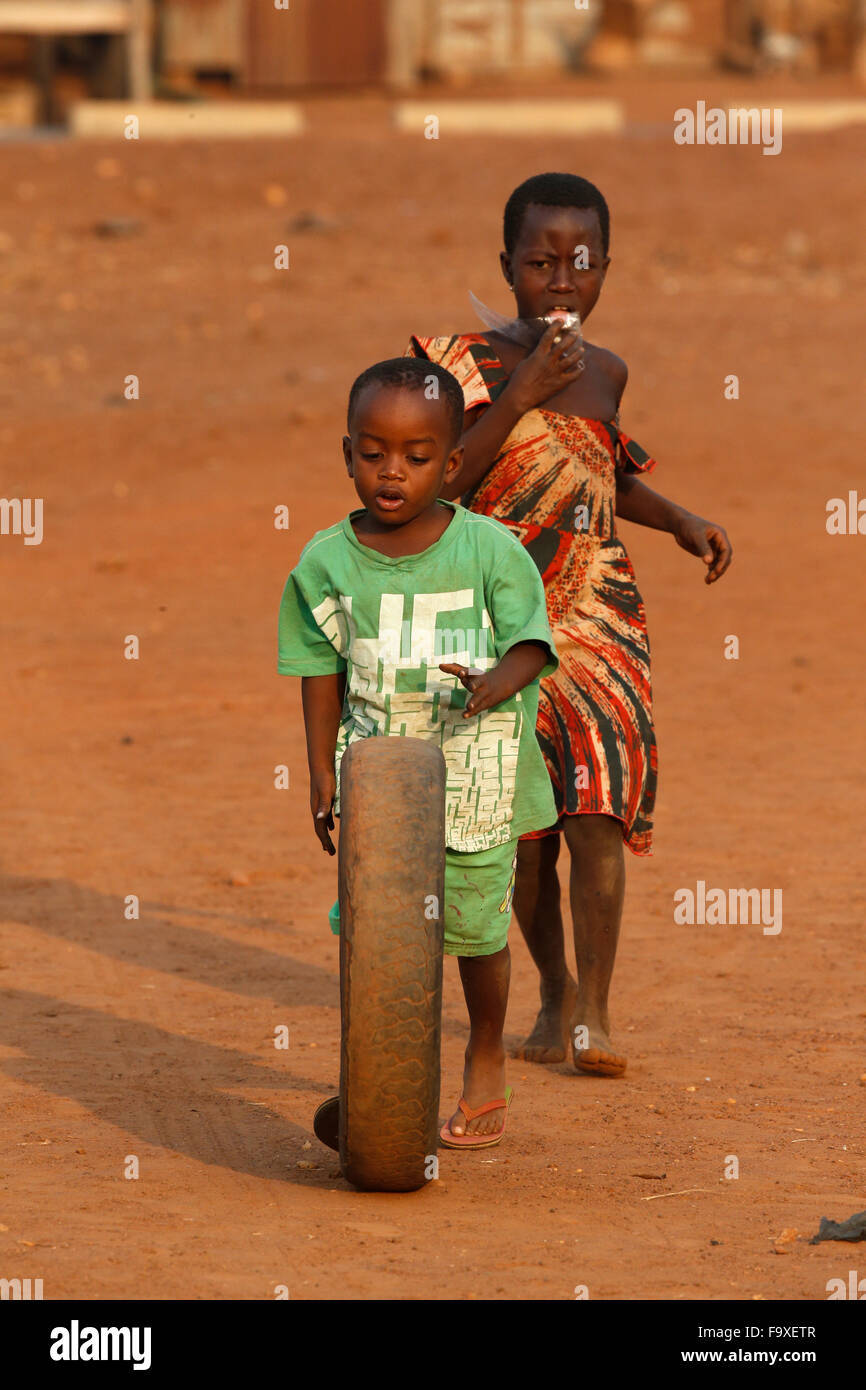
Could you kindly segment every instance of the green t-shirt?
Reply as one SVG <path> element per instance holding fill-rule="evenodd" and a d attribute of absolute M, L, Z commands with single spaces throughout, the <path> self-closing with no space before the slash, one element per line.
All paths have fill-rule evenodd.
<path fill-rule="evenodd" d="M 491 668 L 517 643 L 531 639 L 547 645 L 550 659 L 540 675 L 550 675 L 558 663 L 547 618 L 543 584 L 534 562 L 513 535 L 497 521 L 447 501 L 455 514 L 440 539 L 420 554 L 391 559 L 359 541 L 348 518 L 312 537 L 287 581 L 280 608 L 278 671 L 286 675 L 309 676 L 346 671 L 346 692 L 336 751 L 338 782 L 340 757 L 350 742 L 368 736 L 405 736 L 432 740 L 441 747 L 446 763 L 446 845 L 461 852 L 484 851 L 530 830 L 544 829 L 557 820 L 549 776 L 535 734 L 538 698 L 538 678 L 508 700 L 468 721 L 461 716 L 470 695 L 456 678 L 438 670 L 439 662 L 453 662 L 483 670 Z"/>

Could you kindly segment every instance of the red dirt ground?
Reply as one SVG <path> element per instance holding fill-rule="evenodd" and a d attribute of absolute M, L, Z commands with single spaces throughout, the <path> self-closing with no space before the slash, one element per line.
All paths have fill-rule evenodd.
<path fill-rule="evenodd" d="M 283 1283 L 293 1299 L 572 1299 L 579 1284 L 595 1299 L 825 1299 L 826 1281 L 857 1265 L 855 1249 L 774 1239 L 864 1207 L 863 780 L 863 537 L 826 534 L 826 501 L 862 484 L 863 130 L 786 137 L 783 151 L 675 147 L 669 132 L 673 106 L 727 96 L 732 86 L 623 88 L 636 127 L 621 141 L 393 137 L 377 100 L 311 104 L 311 134 L 292 143 L 18 143 L 0 151 L 6 197 L 0 217 L 2 495 L 45 498 L 43 545 L 0 536 L 4 672 L 1 1056 L 7 1140 L 0 1173 L 0 1276 L 43 1277 L 45 1298 L 269 1299 Z M 410 333 L 473 329 L 468 290 L 505 310 L 497 265 L 501 204 L 527 173 L 559 166 L 599 181 L 613 206 L 613 266 L 590 333 L 631 363 L 623 424 L 660 459 L 653 485 L 728 526 L 737 554 L 728 578 L 707 590 L 700 565 L 663 536 L 623 525 L 649 613 L 661 764 L 655 857 L 629 861 L 626 918 L 613 996 L 614 1036 L 631 1060 L 620 1083 L 515 1062 L 510 1133 L 492 1154 L 441 1154 L 441 1179 L 413 1196 L 356 1194 L 311 1133 L 311 1113 L 338 1081 L 337 949 L 325 923 L 335 879 L 310 830 L 298 686 L 275 675 L 276 612 L 283 581 L 306 539 L 354 504 L 338 455 L 347 386 L 366 363 L 401 351 Z M 702 879 L 712 886 L 782 888 L 784 929 L 674 925 L 673 893 Z M 455 968 L 447 963 L 442 1108 L 457 1099 L 466 1021 Z M 536 980 L 516 926 L 509 1040 L 519 1040 L 535 1016 Z M 137 233 L 102 239 L 91 229 L 101 217 L 140 218 Z M 335 224 L 304 231 L 289 226 L 306 209 Z M 273 271 L 273 246 L 286 241 L 292 270 Z M 291 790 L 274 790 L 274 765 L 290 765 Z M 141 400 L 123 401 L 127 374 L 140 376 Z M 140 660 L 123 660 L 125 635 L 140 636 Z M 292 511 L 288 534 L 271 524 L 279 503 Z M 724 400 L 723 378 L 739 375 L 740 400 Z M 124 919 L 126 895 L 141 897 L 141 920 Z M 739 636 L 739 661 L 722 657 L 727 635 Z M 291 1029 L 288 1052 L 272 1045 L 279 1024 Z M 123 1178 L 128 1154 L 139 1157 L 139 1180 Z M 724 1179 L 727 1155 L 739 1157 L 739 1180 Z"/>

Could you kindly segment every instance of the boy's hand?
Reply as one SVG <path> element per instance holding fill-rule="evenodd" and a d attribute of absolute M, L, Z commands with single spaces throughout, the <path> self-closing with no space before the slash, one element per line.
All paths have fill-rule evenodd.
<path fill-rule="evenodd" d="M 456 676 L 471 694 L 462 716 L 467 719 L 508 699 L 536 679 L 548 661 L 548 648 L 545 642 L 534 639 L 528 639 L 517 643 L 509 649 L 496 666 L 485 672 L 453 663 L 440 664 L 439 669 L 448 674 Z"/>
<path fill-rule="evenodd" d="M 584 369 L 584 346 L 573 330 L 564 328 L 562 324 L 552 323 L 545 331 L 533 350 L 516 366 L 509 379 L 507 390 L 521 414 L 540 405 L 576 379 Z"/>
<path fill-rule="evenodd" d="M 686 512 L 676 525 L 673 533 L 678 544 L 684 549 L 702 559 L 709 568 L 705 576 L 705 581 L 708 585 L 721 577 L 730 565 L 732 557 L 732 547 L 725 531 L 722 527 Z"/>
<path fill-rule="evenodd" d="M 456 664 L 445 663 L 438 666 L 441 671 L 458 677 L 464 687 L 472 693 L 463 713 L 463 718 L 467 719 L 502 702 L 515 692 L 498 674 L 498 668 L 484 672 Z"/>
<path fill-rule="evenodd" d="M 324 850 L 332 856 L 337 852 L 329 832 L 334 830 L 333 806 L 336 789 L 336 777 L 334 771 L 326 771 L 316 774 L 311 774 L 310 793 L 310 802 L 315 832 Z"/>
<path fill-rule="evenodd" d="M 303 677 L 301 683 L 310 780 L 310 803 L 315 832 L 325 851 L 332 856 L 336 851 L 328 832 L 334 829 L 332 810 L 336 789 L 334 758 L 344 698 L 346 677 L 344 670 L 334 673 Z"/>

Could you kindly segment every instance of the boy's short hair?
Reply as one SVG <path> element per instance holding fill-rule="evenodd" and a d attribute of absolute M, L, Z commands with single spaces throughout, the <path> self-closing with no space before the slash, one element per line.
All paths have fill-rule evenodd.
<path fill-rule="evenodd" d="M 566 173 L 545 173 L 530 177 L 514 190 L 506 203 L 504 215 L 504 242 L 506 253 L 512 254 L 517 243 L 527 208 L 532 204 L 556 207 L 572 207 L 580 209 L 593 209 L 598 213 L 604 254 L 608 255 L 610 234 L 610 214 L 605 198 L 596 186 L 582 177 Z"/>
<path fill-rule="evenodd" d="M 352 416 L 360 394 L 370 385 L 425 392 L 428 398 L 442 401 L 447 411 L 452 445 L 456 444 L 462 432 L 465 408 L 463 390 L 454 375 L 438 364 L 424 359 L 409 357 L 400 357 L 379 362 L 369 367 L 357 377 L 350 390 L 347 414 L 347 425 L 350 431 Z M 435 381 L 435 390 L 430 389 Z"/>

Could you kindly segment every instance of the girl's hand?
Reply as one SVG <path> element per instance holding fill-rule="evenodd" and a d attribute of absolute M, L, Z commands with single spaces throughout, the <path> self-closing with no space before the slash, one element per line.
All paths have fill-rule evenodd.
<path fill-rule="evenodd" d="M 310 786 L 310 803 L 315 832 L 325 852 L 334 856 L 336 850 L 329 832 L 334 830 L 333 806 L 336 790 L 336 776 L 334 771 L 325 771 L 318 773 L 311 773 Z"/>
<path fill-rule="evenodd" d="M 584 346 L 574 331 L 563 327 L 561 323 L 553 323 L 546 330 L 534 349 L 515 368 L 510 377 L 507 388 L 515 407 L 522 414 L 546 401 L 576 379 L 584 368 Z"/>
<path fill-rule="evenodd" d="M 678 545 L 689 552 L 701 558 L 709 568 L 705 576 L 705 582 L 710 585 L 722 576 L 730 565 L 732 557 L 732 546 L 725 531 L 722 527 L 687 512 L 678 521 L 673 532 Z"/>
<path fill-rule="evenodd" d="M 509 697 L 513 690 L 509 690 L 501 678 L 497 678 L 497 667 L 488 672 L 483 672 L 457 664 L 445 664 L 438 666 L 441 671 L 457 677 L 466 689 L 473 692 L 464 709 L 463 718 L 468 719 L 486 709 L 493 707 Z"/>

